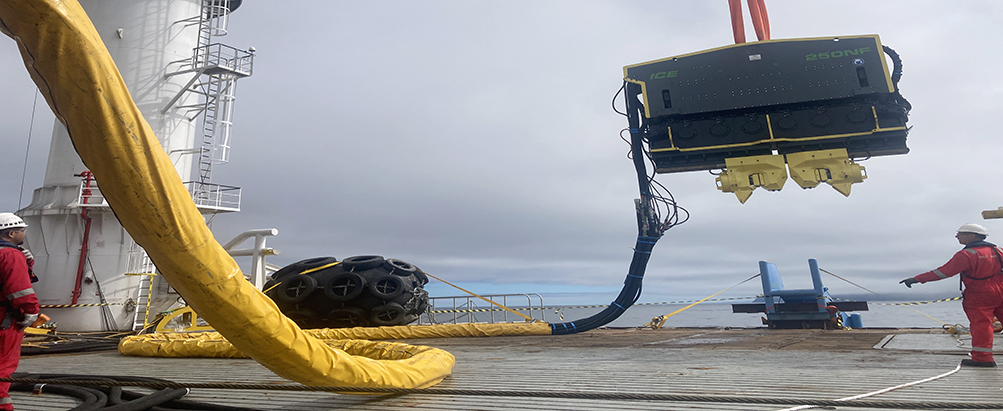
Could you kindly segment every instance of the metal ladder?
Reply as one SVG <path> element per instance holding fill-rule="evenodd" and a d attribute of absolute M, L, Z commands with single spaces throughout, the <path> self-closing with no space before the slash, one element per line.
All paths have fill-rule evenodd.
<path fill-rule="evenodd" d="M 153 285 L 153 277 L 156 276 L 156 269 L 145 250 L 137 244 L 133 243 L 129 252 L 129 261 L 128 272 L 124 275 L 131 276 L 141 276 L 140 283 L 137 289 L 136 305 L 132 327 L 133 331 L 140 331 L 146 328 L 149 324 L 148 315 L 152 299 Z"/>
<path fill-rule="evenodd" d="M 203 112 L 202 145 L 200 152 L 199 167 L 199 183 L 210 183 L 212 166 L 216 164 L 223 164 L 228 163 L 230 143 L 230 133 L 232 126 L 232 109 L 235 98 L 234 87 L 236 79 L 234 75 L 225 73 L 216 73 L 208 76 L 207 82 L 201 83 L 206 95 L 205 108 Z"/>
<path fill-rule="evenodd" d="M 206 70 L 207 79 L 199 84 L 206 100 L 203 112 L 202 143 L 199 161 L 199 183 L 207 184 L 211 182 L 211 172 L 214 164 L 223 164 L 229 161 L 229 138 L 232 121 L 232 103 L 235 98 L 234 87 L 236 77 L 225 70 Z M 198 47 L 196 51 L 195 67 L 210 67 L 218 64 L 221 58 L 219 48 L 212 44 L 213 36 L 226 36 L 228 23 L 229 0 L 203 0 L 202 5 Z"/>
<path fill-rule="evenodd" d="M 152 279 L 157 273 L 136 273 L 127 275 L 140 275 L 141 279 L 136 300 L 136 310 L 134 318 L 132 331 L 141 331 L 149 326 L 148 312 L 150 308 L 153 284 Z"/>
<path fill-rule="evenodd" d="M 212 171 L 215 165 L 224 164 L 229 161 L 231 135 L 236 80 L 252 75 L 254 49 L 242 50 L 220 43 L 215 38 L 227 35 L 229 16 L 231 4 L 240 4 L 235 0 L 202 0 L 198 15 L 178 22 L 189 26 L 198 24 L 198 42 L 190 58 L 178 60 L 169 63 L 177 70 L 166 73 L 167 77 L 179 75 L 192 75 L 189 81 L 166 105 L 161 111 L 164 115 L 173 110 L 194 122 L 201 117 L 201 139 L 196 141 L 195 146 L 175 151 L 185 155 L 198 155 L 192 159 L 194 178 L 186 184 L 200 210 L 231 211 L 239 211 L 239 206 L 222 206 L 214 202 L 218 200 L 223 186 L 212 183 Z M 232 196 L 234 188 L 239 202 L 239 187 L 229 187 L 227 196 Z M 184 96 L 197 95 L 194 102 Z"/>

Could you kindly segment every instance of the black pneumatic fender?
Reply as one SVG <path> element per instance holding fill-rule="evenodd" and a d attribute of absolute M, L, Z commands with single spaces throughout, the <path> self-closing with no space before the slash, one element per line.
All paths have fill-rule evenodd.
<path fill-rule="evenodd" d="M 338 262 L 337 258 L 333 257 L 317 257 L 299 261 L 284 267 L 271 275 L 272 279 L 278 280 L 288 275 L 301 273 L 307 270 Z"/>
<path fill-rule="evenodd" d="M 401 276 L 409 276 L 417 271 L 417 267 L 407 262 L 401 260 L 390 258 L 392 259 L 386 259 L 383 264 L 386 269 L 392 274 L 395 274 Z"/>
<path fill-rule="evenodd" d="M 316 279 L 307 275 L 298 275 L 285 280 L 279 285 L 277 295 L 280 300 L 290 303 L 296 303 L 304 300 L 317 289 L 318 284 Z"/>
<path fill-rule="evenodd" d="M 345 272 L 333 276 L 323 283 L 324 295 L 332 301 L 347 301 L 353 299 L 361 294 L 366 289 L 366 280 L 359 274 L 352 272 Z"/>
<path fill-rule="evenodd" d="M 397 276 L 389 274 L 384 274 L 372 280 L 368 285 L 372 295 L 384 300 L 391 300 L 399 296 L 405 292 L 405 283 L 400 276 Z"/>
<path fill-rule="evenodd" d="M 303 260 L 276 272 L 264 287 L 266 295 L 272 299 L 283 313 L 303 328 L 318 328 L 399 325 L 405 325 L 418 319 L 428 305 L 428 294 L 423 287 L 428 278 L 413 264 L 402 260 L 375 255 L 360 255 L 345 258 L 341 263 L 331 257 L 322 257 Z"/>
<path fill-rule="evenodd" d="M 429 279 L 427 275 L 420 268 L 416 267 L 415 266 L 416 270 L 414 273 L 415 277 L 419 280 L 419 285 L 423 286 L 429 282 Z"/>
<path fill-rule="evenodd" d="M 355 307 L 346 307 L 332 310 L 327 316 L 328 323 L 333 324 L 338 327 L 354 327 L 367 325 L 367 315 L 363 309 Z"/>
<path fill-rule="evenodd" d="M 371 312 L 370 316 L 370 320 L 374 323 L 382 326 L 399 324 L 406 315 L 404 308 L 399 304 L 391 302 L 374 308 Z"/>
<path fill-rule="evenodd" d="M 313 310 L 306 308 L 301 308 L 284 313 L 287 317 L 295 322 L 305 329 L 316 328 L 321 328 L 317 326 L 318 319 L 318 314 Z"/>
<path fill-rule="evenodd" d="M 384 257 L 377 255 L 363 255 L 359 256 L 348 257 L 341 262 L 348 269 L 354 272 L 366 270 L 378 267 L 384 263 Z"/>

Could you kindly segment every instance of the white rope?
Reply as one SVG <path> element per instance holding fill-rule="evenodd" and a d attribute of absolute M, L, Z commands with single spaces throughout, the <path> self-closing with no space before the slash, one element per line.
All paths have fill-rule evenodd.
<path fill-rule="evenodd" d="M 24 186 L 30 149 L 31 139 L 35 114 L 35 110 L 37 106 L 37 99 L 39 92 L 38 88 L 36 86 L 35 93 L 29 125 L 25 156 L 21 179 L 21 184 L 19 193 L 18 210 L 20 210 L 23 199 Z"/>
<path fill-rule="evenodd" d="M 949 372 L 939 375 L 921 380 L 916 381 L 872 392 L 855 396 L 842 398 L 833 401 L 849 401 L 868 397 L 888 392 L 899 389 L 932 381 L 949 376 L 957 372 L 962 368 L 959 364 L 955 369 Z M 805 405 L 806 406 L 801 406 L 779 410 L 777 411 L 795 411 L 816 408 L 819 406 Z"/>

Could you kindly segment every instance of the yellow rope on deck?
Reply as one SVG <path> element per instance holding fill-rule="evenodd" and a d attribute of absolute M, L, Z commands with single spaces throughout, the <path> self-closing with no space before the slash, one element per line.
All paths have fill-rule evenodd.
<path fill-rule="evenodd" d="M 687 306 L 673 312 L 667 315 L 655 317 L 648 323 L 641 326 L 644 327 L 650 327 L 654 330 L 660 329 L 664 324 L 668 318 L 673 316 L 694 306 L 712 298 L 731 289 L 747 282 L 760 276 L 760 273 L 753 276 L 736 284 L 693 303 Z"/>

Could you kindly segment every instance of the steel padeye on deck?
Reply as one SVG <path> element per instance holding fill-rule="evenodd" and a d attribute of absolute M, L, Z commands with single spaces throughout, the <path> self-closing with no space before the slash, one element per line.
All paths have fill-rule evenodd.
<path fill-rule="evenodd" d="M 784 163 L 790 168 L 790 175 L 803 188 L 812 188 L 825 181 L 842 194 L 849 195 L 851 185 L 867 178 L 863 168 L 852 159 L 908 153 L 906 119 L 911 106 L 899 93 L 897 83 L 902 71 L 897 53 L 882 45 L 877 35 L 858 36 L 773 40 L 737 44 L 624 67 L 628 97 L 640 96 L 644 111 L 643 133 L 658 173 L 725 169 L 717 179 L 718 190 L 735 193 L 743 204 L 758 186 L 773 191 L 781 190 L 787 177 Z M 890 70 L 884 58 L 886 52 L 891 58 L 895 70 Z"/>
<path fill-rule="evenodd" d="M 740 304 L 733 304 L 733 313 L 765 313 L 767 326 L 772 329 L 790 329 L 813 328 L 830 329 L 842 326 L 853 328 L 863 328 L 862 321 L 859 314 L 847 314 L 843 311 L 864 311 L 868 310 L 866 301 L 835 301 L 829 294 L 827 288 L 823 286 L 816 259 L 808 259 L 813 288 L 809 289 L 785 289 L 781 278 L 775 264 L 764 261 L 759 262 L 763 291 L 763 296 L 754 303 Z"/>

